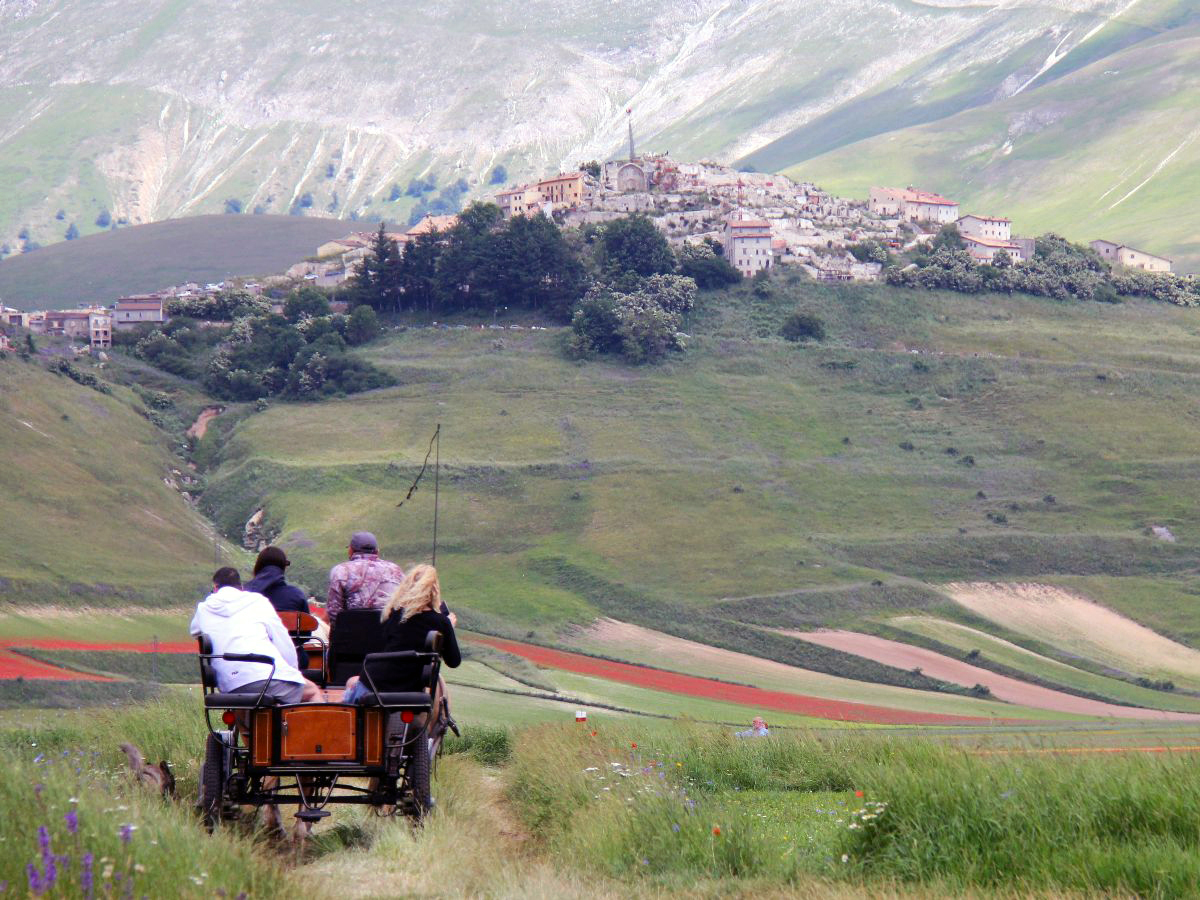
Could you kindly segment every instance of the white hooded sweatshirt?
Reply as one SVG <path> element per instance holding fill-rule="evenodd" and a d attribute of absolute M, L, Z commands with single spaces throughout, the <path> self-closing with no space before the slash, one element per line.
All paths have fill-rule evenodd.
<path fill-rule="evenodd" d="M 270 666 L 260 663 L 232 662 L 216 659 L 212 660 L 220 691 L 228 692 L 247 684 L 273 677 L 273 680 L 303 684 L 305 679 L 297 667 L 297 655 L 291 639 L 271 604 L 263 595 L 226 585 L 210 595 L 198 605 L 190 627 L 191 635 L 207 634 L 211 639 L 214 653 L 261 654 L 275 659 L 275 671 L 272 677 Z"/>

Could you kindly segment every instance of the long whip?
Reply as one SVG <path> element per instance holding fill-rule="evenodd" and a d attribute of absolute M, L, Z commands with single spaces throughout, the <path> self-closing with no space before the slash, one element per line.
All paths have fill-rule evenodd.
<path fill-rule="evenodd" d="M 441 425 L 438 423 L 432 436 L 422 466 L 402 500 L 397 504 L 397 508 L 401 507 L 417 492 L 420 483 L 427 470 L 431 455 L 434 459 L 435 471 L 435 495 L 433 533 L 432 564 L 436 566 L 440 489 L 440 437 Z"/>

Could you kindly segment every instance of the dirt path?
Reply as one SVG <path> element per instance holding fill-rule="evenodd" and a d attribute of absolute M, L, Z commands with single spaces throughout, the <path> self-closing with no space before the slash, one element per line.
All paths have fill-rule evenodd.
<path fill-rule="evenodd" d="M 476 636 L 474 640 L 527 659 L 540 665 L 655 690 L 734 703 L 750 709 L 774 710 L 839 721 L 890 724 L 978 724 L 986 722 L 1018 722 L 1012 719 L 988 719 L 977 717 L 917 712 L 719 682 L 695 676 L 663 671 L 492 637 Z"/>
<path fill-rule="evenodd" d="M 186 435 L 197 440 L 201 439 L 205 436 L 209 422 L 225 410 L 224 406 L 209 406 L 202 410 L 195 421 L 187 430 Z"/>
<path fill-rule="evenodd" d="M 871 635 L 847 631 L 825 630 L 814 632 L 785 631 L 781 632 L 792 637 L 853 654 L 902 669 L 920 668 L 925 675 L 967 687 L 979 684 L 986 685 L 996 699 L 1023 706 L 1068 713 L 1112 718 L 1200 722 L 1200 715 L 1124 706 L 1090 699 L 1023 682 L 927 649 Z"/>

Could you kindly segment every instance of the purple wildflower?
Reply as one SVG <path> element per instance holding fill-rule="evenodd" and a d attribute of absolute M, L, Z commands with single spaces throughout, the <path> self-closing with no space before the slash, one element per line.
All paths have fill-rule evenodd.
<path fill-rule="evenodd" d="M 35 784 L 33 789 L 36 796 L 39 800 L 44 789 L 44 784 L 38 783 Z"/>
<path fill-rule="evenodd" d="M 39 764 L 45 759 L 44 754 L 38 754 L 33 761 L 34 764 Z"/>
<path fill-rule="evenodd" d="M 248 896 L 246 892 L 242 890 L 237 896 L 234 900 L 247 900 Z"/>
<path fill-rule="evenodd" d="M 58 872 L 57 865 L 57 857 L 52 856 L 45 862 L 45 869 L 42 880 L 44 890 L 50 890 L 54 885 L 56 881 Z"/>
<path fill-rule="evenodd" d="M 34 863 L 27 863 L 26 870 L 30 894 L 40 895 L 44 890 L 39 870 Z"/>
<path fill-rule="evenodd" d="M 90 900 L 93 895 L 93 863 L 94 859 L 93 854 L 89 852 L 82 857 L 81 864 L 80 885 L 81 893 L 86 900 Z"/>
<path fill-rule="evenodd" d="M 120 826 L 119 835 L 122 843 L 129 844 L 131 840 L 134 827 L 132 824 L 124 824 Z"/>
<path fill-rule="evenodd" d="M 47 864 L 51 860 L 50 841 L 50 836 L 48 828 L 44 825 L 38 827 L 38 844 L 42 858 L 43 864 Z"/>
<path fill-rule="evenodd" d="M 677 823 L 673 823 L 672 826 L 672 831 L 676 833 L 680 832 L 681 828 L 679 824 Z"/>
<path fill-rule="evenodd" d="M 64 816 L 65 821 L 68 833 L 72 835 L 76 834 L 78 830 L 78 814 L 76 810 L 69 810 Z"/>

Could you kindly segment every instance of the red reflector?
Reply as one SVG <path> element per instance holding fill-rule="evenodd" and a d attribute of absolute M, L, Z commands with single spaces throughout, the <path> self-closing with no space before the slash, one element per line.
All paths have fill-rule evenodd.
<path fill-rule="evenodd" d="M 224 724 L 232 726 L 236 723 L 236 714 L 231 710 L 227 710 L 223 712 L 221 717 Z"/>
<path fill-rule="evenodd" d="M 408 724 L 412 722 L 414 718 L 414 713 L 409 710 L 405 710 L 401 712 L 400 716 L 403 723 Z"/>

